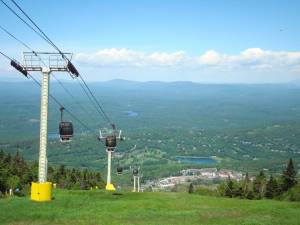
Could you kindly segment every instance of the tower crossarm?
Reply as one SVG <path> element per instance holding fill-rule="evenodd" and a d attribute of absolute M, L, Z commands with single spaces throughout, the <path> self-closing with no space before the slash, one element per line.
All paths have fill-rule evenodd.
<path fill-rule="evenodd" d="M 70 72 L 69 63 L 69 61 L 67 61 L 63 58 L 62 58 L 61 54 L 57 53 L 43 52 L 23 52 L 23 68 L 27 71 L 43 71 L 43 68 L 46 68 L 50 70 L 50 72 Z M 65 55 L 69 58 L 72 58 L 72 53 L 62 53 Z"/>

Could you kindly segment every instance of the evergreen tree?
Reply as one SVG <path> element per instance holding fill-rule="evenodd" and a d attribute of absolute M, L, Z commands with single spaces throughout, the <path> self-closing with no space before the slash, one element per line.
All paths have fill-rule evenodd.
<path fill-rule="evenodd" d="M 12 170 L 12 174 L 18 176 L 20 180 L 20 183 L 27 183 L 28 181 L 28 177 L 26 176 L 28 172 L 28 169 L 27 164 L 24 159 L 21 155 L 19 151 L 17 151 L 15 155 L 12 159 L 12 162 L 11 166 Z"/>
<path fill-rule="evenodd" d="M 59 173 L 61 176 L 65 176 L 66 172 L 65 165 L 60 165 L 59 169 Z"/>
<path fill-rule="evenodd" d="M 77 179 L 76 175 L 76 171 L 75 168 L 73 168 L 70 175 L 70 179 L 72 183 L 76 183 Z"/>
<path fill-rule="evenodd" d="M 277 196 L 278 194 L 278 184 L 276 179 L 271 175 L 269 180 L 266 185 L 266 190 L 265 197 L 271 199 Z"/>
<path fill-rule="evenodd" d="M 253 190 L 250 190 L 247 194 L 246 198 L 250 200 L 254 199 L 255 198 Z"/>
<path fill-rule="evenodd" d="M 253 182 L 253 191 L 256 198 L 256 199 L 260 199 L 264 197 L 265 195 L 266 178 L 266 177 L 263 171 L 261 171 L 255 178 Z"/>
<path fill-rule="evenodd" d="M 288 190 L 292 187 L 297 183 L 296 177 L 297 173 L 294 167 L 293 160 L 290 158 L 286 169 L 283 173 L 282 177 L 282 181 L 281 190 L 284 192 Z"/>
<path fill-rule="evenodd" d="M 234 184 L 230 177 L 228 177 L 226 183 L 225 182 L 226 186 L 225 191 L 225 196 L 232 198 L 233 196 Z"/>
<path fill-rule="evenodd" d="M 0 150 L 0 196 L 4 196 L 4 195 L 10 188 L 14 190 L 19 190 L 15 193 L 19 196 L 23 196 L 22 190 L 28 191 L 30 186 L 31 182 L 37 180 L 38 168 L 38 163 L 36 162 L 28 164 L 21 155 L 19 151 L 17 151 L 14 157 Z M 58 187 L 64 188 L 75 189 L 88 189 L 97 185 L 97 186 L 103 188 L 104 186 L 104 182 L 101 177 L 101 174 L 89 171 L 86 168 L 84 171 L 77 169 L 68 169 L 63 165 L 57 167 L 48 166 L 48 178 L 50 182 L 56 183 Z"/>
<path fill-rule="evenodd" d="M 243 188 L 240 186 L 238 186 L 234 188 L 233 191 L 233 197 L 236 197 L 243 198 Z"/>
<path fill-rule="evenodd" d="M 251 191 L 251 183 L 248 172 L 247 172 L 244 179 L 243 178 L 242 187 L 242 194 L 244 198 L 247 198 L 248 193 Z"/>
<path fill-rule="evenodd" d="M 10 176 L 7 180 L 7 187 L 12 189 L 13 190 L 17 188 L 18 187 L 20 187 L 20 178 L 18 176 L 14 175 L 12 176 Z"/>
<path fill-rule="evenodd" d="M 192 183 L 191 182 L 188 189 L 188 193 L 191 194 L 194 192 L 194 187 Z"/>
<path fill-rule="evenodd" d="M 0 161 L 3 161 L 5 157 L 5 154 L 3 150 L 1 148 L 0 153 Z"/>
<path fill-rule="evenodd" d="M 10 154 L 9 153 L 5 155 L 4 154 L 4 159 L 5 163 L 10 164 L 11 162 L 11 158 L 12 158 Z"/>
<path fill-rule="evenodd" d="M 0 191 L 1 193 L 5 193 L 5 192 L 7 189 L 7 181 L 9 173 L 7 165 L 4 160 L 4 155 L 1 159 L 0 157 Z"/>
<path fill-rule="evenodd" d="M 32 182 L 37 180 L 38 178 L 38 163 L 36 160 L 34 163 L 29 166 L 29 182 Z"/>

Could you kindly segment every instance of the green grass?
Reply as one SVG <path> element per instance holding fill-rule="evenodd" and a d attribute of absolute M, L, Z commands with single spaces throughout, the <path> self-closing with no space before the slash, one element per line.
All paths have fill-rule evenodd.
<path fill-rule="evenodd" d="M 114 195 L 100 190 L 90 191 L 71 191 L 55 190 L 55 200 L 50 202 L 40 203 L 33 202 L 26 198 L 10 198 L 0 200 L 0 224 L 21 225 L 28 224 L 32 225 L 57 224 L 61 225 L 66 224 L 74 225 L 79 224 L 85 225 L 100 224 L 178 224 L 208 224 L 229 225 L 233 224 L 244 225 L 256 225 L 260 224 L 281 225 L 287 225 L 300 224 L 300 203 L 274 201 L 270 200 L 264 200 L 256 201 L 210 197 L 184 193 L 123 193 L 123 195 Z"/>

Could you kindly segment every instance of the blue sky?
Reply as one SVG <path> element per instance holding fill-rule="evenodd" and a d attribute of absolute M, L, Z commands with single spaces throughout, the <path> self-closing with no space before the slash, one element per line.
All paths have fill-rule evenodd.
<path fill-rule="evenodd" d="M 145 81 L 150 80 L 172 81 L 177 80 L 189 80 L 199 82 L 227 83 L 242 82 L 250 83 L 273 82 L 287 82 L 299 79 L 300 69 L 300 31 L 299 27 L 300 17 L 300 1 L 267 0 L 261 1 L 231 1 L 227 0 L 205 1 L 177 1 L 173 0 L 165 1 L 86 1 L 72 0 L 51 1 L 23 0 L 18 2 L 23 8 L 43 29 L 62 50 L 74 52 L 74 61 L 80 71 L 84 72 L 89 80 L 106 80 L 119 78 Z M 28 29 L 0 3 L 0 24 L 37 50 L 52 50 L 46 43 Z M 5 52 L 19 59 L 24 48 L 0 31 L 0 49 Z M 1 59 L 0 72 L 6 73 L 5 61 Z M 5 1 L 10 4 L 9 0 Z"/>

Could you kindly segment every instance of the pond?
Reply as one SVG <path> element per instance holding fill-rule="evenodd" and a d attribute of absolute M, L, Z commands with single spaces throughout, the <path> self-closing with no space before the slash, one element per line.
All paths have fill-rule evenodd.
<path fill-rule="evenodd" d="M 200 157 L 184 156 L 177 156 L 176 158 L 179 163 L 196 164 L 206 165 L 209 164 L 214 164 L 218 162 L 214 159 L 210 157 Z"/>
<path fill-rule="evenodd" d="M 134 117 L 138 116 L 138 113 L 133 111 L 125 111 L 125 115 L 129 117 Z"/>

